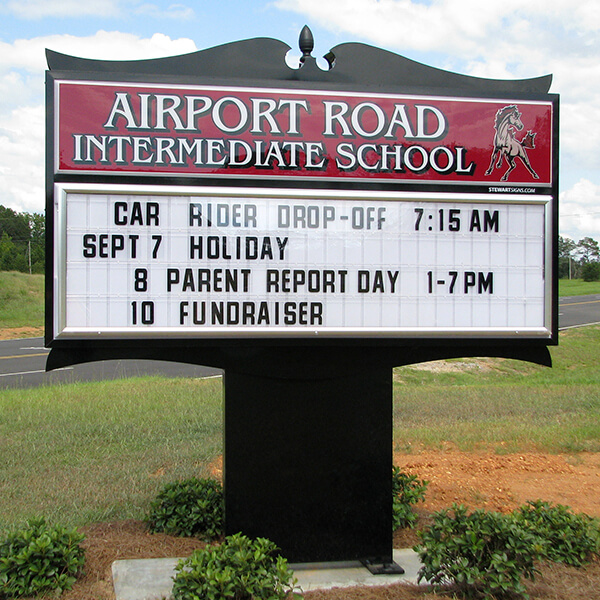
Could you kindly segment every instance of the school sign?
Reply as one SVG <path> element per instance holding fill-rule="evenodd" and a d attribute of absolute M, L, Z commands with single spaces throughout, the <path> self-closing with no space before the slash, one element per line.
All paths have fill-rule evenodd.
<path fill-rule="evenodd" d="M 159 359 L 215 366 L 225 370 L 224 437 L 226 532 L 273 539 L 291 562 L 361 560 L 375 573 L 399 572 L 392 558 L 392 368 L 399 365 L 462 356 L 502 356 L 550 364 L 548 346 L 557 343 L 558 96 L 549 94 L 550 77 L 513 81 L 483 80 L 441 71 L 363 44 L 340 44 L 327 55 L 331 69 L 321 70 L 312 56 L 312 36 L 307 27 L 300 34 L 301 68 L 286 66 L 287 45 L 271 39 L 246 40 L 182 56 L 144 61 L 95 61 L 48 52 L 47 93 L 47 305 L 46 344 L 51 348 L 47 369 L 106 359 Z"/>

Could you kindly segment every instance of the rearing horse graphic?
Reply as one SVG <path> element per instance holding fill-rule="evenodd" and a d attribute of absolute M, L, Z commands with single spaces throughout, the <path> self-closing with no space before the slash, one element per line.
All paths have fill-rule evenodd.
<path fill-rule="evenodd" d="M 502 164 L 502 158 L 505 156 L 509 167 L 502 177 L 500 181 L 507 181 L 509 174 L 516 168 L 515 159 L 516 157 L 520 158 L 527 169 L 535 179 L 539 179 L 539 177 L 530 164 L 525 148 L 535 148 L 534 143 L 535 134 L 529 131 L 524 138 L 520 141 L 515 138 L 515 130 L 521 131 L 524 127 L 521 119 L 521 115 L 516 105 L 509 105 L 497 111 L 494 127 L 496 131 L 494 138 L 494 148 L 491 159 L 490 165 L 485 174 L 486 176 L 491 174 L 494 168 L 494 164 L 497 158 L 496 168 L 500 168 Z"/>

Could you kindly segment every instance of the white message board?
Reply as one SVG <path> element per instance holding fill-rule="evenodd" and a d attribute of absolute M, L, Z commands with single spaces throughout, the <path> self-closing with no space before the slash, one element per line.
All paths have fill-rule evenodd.
<path fill-rule="evenodd" d="M 550 224 L 551 195 L 477 194 L 234 188 L 55 184 L 54 329 L 58 339 L 169 337 L 385 337 L 551 337 L 551 280 L 544 275 L 551 272 Z"/>

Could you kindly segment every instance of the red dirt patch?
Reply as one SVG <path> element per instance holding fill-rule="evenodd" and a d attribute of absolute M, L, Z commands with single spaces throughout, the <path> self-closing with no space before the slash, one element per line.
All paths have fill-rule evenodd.
<path fill-rule="evenodd" d="M 465 504 L 470 507 L 503 512 L 509 512 L 530 500 L 541 499 L 570 506 L 576 512 L 583 512 L 600 518 L 600 453 L 583 453 L 572 456 L 525 453 L 501 455 L 452 451 L 448 452 L 425 452 L 415 455 L 395 454 L 394 461 L 402 470 L 429 481 L 424 509 L 430 512 L 445 508 L 456 502 Z"/>

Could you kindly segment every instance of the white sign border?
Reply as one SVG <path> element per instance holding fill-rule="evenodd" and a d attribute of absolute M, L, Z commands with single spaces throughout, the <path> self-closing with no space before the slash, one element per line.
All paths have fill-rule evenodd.
<path fill-rule="evenodd" d="M 290 338 L 375 338 L 398 339 L 414 338 L 507 339 L 552 339 L 552 209 L 554 198 L 550 195 L 498 194 L 484 194 L 433 192 L 338 190 L 323 189 L 212 187 L 112 184 L 54 183 L 53 321 L 54 340 L 149 339 Z M 205 330 L 201 327 L 177 327 L 113 328 L 66 327 L 66 276 L 67 272 L 66 241 L 67 224 L 66 219 L 68 195 L 76 193 L 83 194 L 159 196 L 226 197 L 247 200 L 254 198 L 292 199 L 313 199 L 386 201 L 455 202 L 478 204 L 488 203 L 501 204 L 536 204 L 545 206 L 544 275 L 544 327 L 466 327 L 338 328 L 327 328 L 326 333 L 307 326 L 291 329 L 287 327 L 252 328 L 231 326 L 215 327 Z"/>

